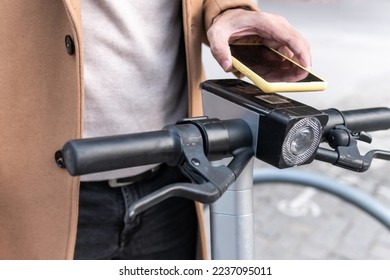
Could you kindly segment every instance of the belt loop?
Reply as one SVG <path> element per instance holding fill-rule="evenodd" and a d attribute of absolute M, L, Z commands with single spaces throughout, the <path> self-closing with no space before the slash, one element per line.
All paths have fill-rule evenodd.
<path fill-rule="evenodd" d="M 113 188 L 118 187 L 120 187 L 129 186 L 142 181 L 145 181 L 153 179 L 158 173 L 162 165 L 158 165 L 142 173 L 132 176 L 123 178 L 113 179 L 108 180 L 108 185 Z"/>
<path fill-rule="evenodd" d="M 118 179 L 111 179 L 109 180 L 108 181 L 108 185 L 112 188 L 128 186 L 136 182 L 134 182 L 128 181 L 130 182 L 118 182 Z"/>

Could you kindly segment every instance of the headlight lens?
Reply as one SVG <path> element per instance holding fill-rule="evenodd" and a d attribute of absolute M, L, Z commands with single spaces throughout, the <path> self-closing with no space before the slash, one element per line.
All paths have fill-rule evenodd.
<path fill-rule="evenodd" d="M 296 156 L 298 156 L 302 154 L 308 149 L 309 149 L 314 139 L 314 133 L 312 128 L 310 127 L 303 127 L 298 130 L 295 135 L 292 136 L 292 140 L 290 144 L 291 146 L 290 148 L 292 153 Z"/>
<path fill-rule="evenodd" d="M 312 157 L 316 150 L 320 142 L 322 132 L 322 128 L 320 123 L 317 118 L 304 118 L 296 123 L 290 130 L 285 138 L 282 149 L 282 155 L 283 159 L 288 166 L 293 166 L 300 165 L 304 163 Z"/>

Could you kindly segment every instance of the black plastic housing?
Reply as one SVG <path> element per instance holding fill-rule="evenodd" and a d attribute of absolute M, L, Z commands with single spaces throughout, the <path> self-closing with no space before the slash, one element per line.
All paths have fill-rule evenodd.
<path fill-rule="evenodd" d="M 202 89 L 221 97 L 255 113 L 259 116 L 257 133 L 258 133 L 257 141 L 255 151 L 256 158 L 268 163 L 279 168 L 291 167 L 281 157 L 284 139 L 291 128 L 299 121 L 304 118 L 311 117 L 317 118 L 324 128 L 328 120 L 328 115 L 323 112 L 304 104 L 275 93 L 265 93 L 255 86 L 244 81 L 235 79 L 229 79 L 227 80 L 211 80 L 204 82 L 201 86 Z M 305 164 L 310 163 L 316 157 L 314 152 Z"/>

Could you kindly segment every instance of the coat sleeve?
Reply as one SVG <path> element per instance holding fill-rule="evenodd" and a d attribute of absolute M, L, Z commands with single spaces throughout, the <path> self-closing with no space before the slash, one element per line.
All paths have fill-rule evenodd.
<path fill-rule="evenodd" d="M 251 1 L 249 0 L 205 0 L 203 10 L 204 8 L 204 22 L 205 30 L 208 30 L 212 23 L 215 17 L 226 10 L 231 9 L 238 8 L 242 8 L 255 11 L 260 9 Z"/>

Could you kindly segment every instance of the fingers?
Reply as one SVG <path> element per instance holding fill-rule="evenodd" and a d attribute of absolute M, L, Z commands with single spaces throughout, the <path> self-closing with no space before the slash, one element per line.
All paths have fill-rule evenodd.
<path fill-rule="evenodd" d="M 231 53 L 230 52 L 229 43 L 234 42 L 260 42 L 268 46 L 276 49 L 296 61 L 304 67 L 310 68 L 311 62 L 310 47 L 308 43 L 283 17 L 263 12 L 248 11 L 241 9 L 226 10 L 214 20 L 213 25 L 208 29 L 207 36 L 209 41 L 212 54 L 217 61 L 226 72 L 232 71 Z"/>
<path fill-rule="evenodd" d="M 310 45 L 300 33 L 290 25 L 288 21 L 284 18 L 278 15 L 271 14 L 267 13 L 262 13 L 263 20 L 261 26 L 259 26 L 259 34 L 265 37 L 264 44 L 270 47 L 272 47 L 280 51 L 284 54 L 293 59 L 303 66 L 309 68 L 311 65 Z"/>
<path fill-rule="evenodd" d="M 245 40 L 247 37 L 253 40 L 253 37 L 248 37 L 249 36 L 254 35 L 258 37 L 256 32 L 252 26 L 251 28 L 251 22 L 250 18 L 245 16 L 245 12 L 253 13 L 242 9 L 235 9 L 233 10 L 227 10 L 216 18 L 207 32 L 207 36 L 210 44 L 211 53 L 224 70 L 228 72 L 232 70 L 231 51 L 230 53 L 229 43 L 239 40 Z M 239 20 L 234 18 L 239 16 Z"/>
<path fill-rule="evenodd" d="M 231 54 L 229 46 L 229 39 L 231 35 L 227 29 L 221 28 L 224 26 L 220 24 L 215 24 L 208 30 L 207 35 L 210 45 L 210 49 L 213 56 L 223 69 L 226 72 L 230 72 L 232 69 Z"/>

